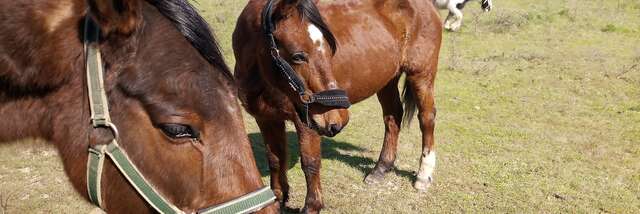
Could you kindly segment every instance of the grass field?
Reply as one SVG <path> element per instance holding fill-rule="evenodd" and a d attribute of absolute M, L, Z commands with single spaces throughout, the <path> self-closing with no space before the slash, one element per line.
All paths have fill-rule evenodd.
<path fill-rule="evenodd" d="M 418 193 L 411 187 L 420 152 L 420 133 L 416 123 L 402 132 L 396 171 L 389 174 L 383 183 L 371 187 L 362 182 L 364 175 L 372 169 L 381 149 L 384 131 L 380 108 L 375 98 L 354 105 L 349 127 L 337 137 L 323 140 L 323 155 L 322 182 L 327 213 L 477 213 L 640 213 L 640 2 L 629 0 L 544 0 L 497 0 L 491 13 L 483 14 L 475 3 L 467 7 L 462 32 L 445 33 L 437 83 L 438 118 L 436 136 L 439 156 L 434 185 L 426 194 Z M 43 142 L 25 141 L 0 147 L 0 213 L 86 213 L 92 210 L 70 187 L 54 150 Z M 199 0 L 198 6 L 215 29 L 229 63 L 233 64 L 230 40 L 236 18 L 247 0 Z M 290 132 L 292 169 L 288 172 L 292 188 L 292 207 L 303 207 L 305 184 L 299 162 L 295 134 Z M 252 119 L 246 114 L 247 125 L 265 181 L 268 174 L 260 135 Z"/>

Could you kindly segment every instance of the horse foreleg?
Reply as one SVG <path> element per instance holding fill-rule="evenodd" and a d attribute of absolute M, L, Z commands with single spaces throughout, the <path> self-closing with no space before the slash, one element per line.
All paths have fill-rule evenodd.
<path fill-rule="evenodd" d="M 281 206 L 285 207 L 289 197 L 289 186 L 287 177 L 288 163 L 288 148 L 286 136 L 285 121 L 269 121 L 256 119 L 257 123 L 262 133 L 267 152 L 267 156 L 269 164 L 271 184 L 271 187 L 280 203 Z"/>
<path fill-rule="evenodd" d="M 373 170 L 366 176 L 365 181 L 366 183 L 371 184 L 377 183 L 383 180 L 385 174 L 393 169 L 396 158 L 399 132 L 401 127 L 403 111 L 402 105 L 397 87 L 399 78 L 396 78 L 389 82 L 382 90 L 377 93 L 378 100 L 382 107 L 383 111 L 383 116 L 385 127 L 385 136 L 382 150 L 377 163 Z"/>
<path fill-rule="evenodd" d="M 307 186 L 307 191 L 304 210 L 305 213 L 319 213 L 323 206 L 321 184 L 320 178 L 321 160 L 321 138 L 318 133 L 310 129 L 305 125 L 301 123 L 296 123 L 296 127 L 299 138 L 301 161 L 303 172 L 304 172 Z"/>
<path fill-rule="evenodd" d="M 436 157 L 434 135 L 436 112 L 434 97 L 434 89 L 435 71 L 436 67 L 435 62 L 433 66 L 429 67 L 429 69 L 435 69 L 429 72 L 425 71 L 421 72 L 416 72 L 408 75 L 408 81 L 414 93 L 419 113 L 418 117 L 422 134 L 422 153 L 420 161 L 420 167 L 414 187 L 421 191 L 426 191 L 433 181 L 433 174 L 436 162 Z"/>

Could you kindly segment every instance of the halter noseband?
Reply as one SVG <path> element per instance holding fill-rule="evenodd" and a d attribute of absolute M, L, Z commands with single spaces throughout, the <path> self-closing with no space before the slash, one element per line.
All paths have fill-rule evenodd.
<path fill-rule="evenodd" d="M 99 35 L 99 28 L 88 15 L 85 19 L 84 41 L 87 82 L 91 114 L 91 121 L 94 129 L 103 128 L 111 130 L 115 137 L 109 144 L 90 146 L 87 167 L 87 188 L 90 201 L 95 205 L 104 209 L 101 188 L 102 173 L 105 160 L 108 156 L 117 168 L 145 201 L 159 213 L 181 214 L 185 213 L 170 202 L 158 192 L 156 188 L 145 178 L 118 143 L 119 136 L 117 127 L 111 121 L 108 106 L 108 102 L 103 79 L 103 66 L 98 45 Z M 254 212 L 274 202 L 276 197 L 268 186 L 228 202 L 199 210 L 198 213 L 205 214 L 225 214 Z"/>
<path fill-rule="evenodd" d="M 312 122 L 309 117 L 309 106 L 312 104 L 318 104 L 326 107 L 345 108 L 349 108 L 351 104 L 347 95 L 346 91 L 337 89 L 322 91 L 317 93 L 313 93 L 306 90 L 304 82 L 299 78 L 295 71 L 289 63 L 281 57 L 275 38 L 273 33 L 275 29 L 275 24 L 272 19 L 272 15 L 274 0 L 269 0 L 264 8 L 262 12 L 262 25 L 271 58 L 275 69 L 279 71 L 287 80 L 292 90 L 297 93 L 303 105 L 302 109 L 296 108 L 296 110 L 303 121 L 309 126 L 313 126 Z"/>

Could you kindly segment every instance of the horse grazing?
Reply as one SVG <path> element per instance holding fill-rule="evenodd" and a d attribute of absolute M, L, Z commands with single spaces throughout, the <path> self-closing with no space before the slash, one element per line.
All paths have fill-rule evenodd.
<path fill-rule="evenodd" d="M 321 153 L 320 147 L 321 135 L 333 136 L 346 126 L 349 119 L 348 104 L 341 100 L 341 91 L 345 91 L 350 103 L 356 103 L 376 94 L 383 109 L 383 118 L 386 129 L 383 148 L 375 168 L 365 178 L 366 183 L 374 183 L 382 180 L 385 174 L 393 168 L 396 157 L 398 136 L 405 111 L 405 118 L 411 118 L 417 107 L 422 134 L 423 156 L 415 188 L 425 191 L 430 184 L 435 164 L 434 135 L 435 116 L 434 97 L 434 85 L 441 42 L 442 26 L 436 9 L 432 3 L 424 0 L 348 0 L 325 3 L 309 0 L 251 0 L 239 18 L 233 37 L 233 46 L 237 61 L 235 73 L 240 89 L 240 98 L 247 111 L 255 117 L 267 147 L 272 187 L 282 205 L 288 200 L 289 188 L 287 181 L 287 146 L 285 130 L 285 120 L 293 121 L 299 137 L 302 165 L 307 184 L 307 194 L 304 210 L 309 213 L 318 212 L 323 206 L 320 181 Z M 337 95 L 333 103 L 313 103 L 318 99 L 308 99 L 318 94 L 327 94 L 326 91 L 335 91 Z M 398 88 L 402 73 L 406 74 L 404 109 Z M 306 94 L 301 95 L 299 85 L 303 87 Z M 308 106 L 308 116 L 304 111 Z"/>
<path fill-rule="evenodd" d="M 445 9 L 450 11 L 446 19 L 444 24 L 444 28 L 451 31 L 457 31 L 461 26 L 463 17 L 462 10 L 467 3 L 473 0 L 433 0 L 434 4 L 440 9 Z M 481 0 L 481 7 L 485 12 L 489 12 L 493 7 L 492 0 Z"/>
<path fill-rule="evenodd" d="M 65 170 L 74 188 L 86 198 L 110 213 L 174 213 L 249 212 L 267 205 L 260 213 L 277 213 L 278 205 L 271 203 L 275 198 L 270 189 L 264 189 L 245 130 L 233 80 L 206 22 L 186 0 L 61 0 L 57 1 L 27 0 L 20 1 L 0 0 L 0 134 L 0 142 L 11 142 L 26 138 L 41 138 L 53 143 L 61 155 Z"/>

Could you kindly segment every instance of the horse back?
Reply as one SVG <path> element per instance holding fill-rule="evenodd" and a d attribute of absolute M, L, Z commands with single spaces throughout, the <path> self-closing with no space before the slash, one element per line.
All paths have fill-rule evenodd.
<path fill-rule="evenodd" d="M 349 96 L 356 102 L 365 99 L 381 89 L 391 80 L 409 67 L 413 68 L 425 67 L 432 59 L 426 56 L 424 52 L 437 47 L 439 52 L 440 39 L 442 28 L 437 11 L 431 2 L 423 0 L 365 0 L 361 1 L 348 0 L 320 5 L 321 11 L 339 41 L 338 50 L 333 60 L 334 75 L 342 88 L 349 91 Z M 374 78 L 360 78 L 365 76 Z"/>

